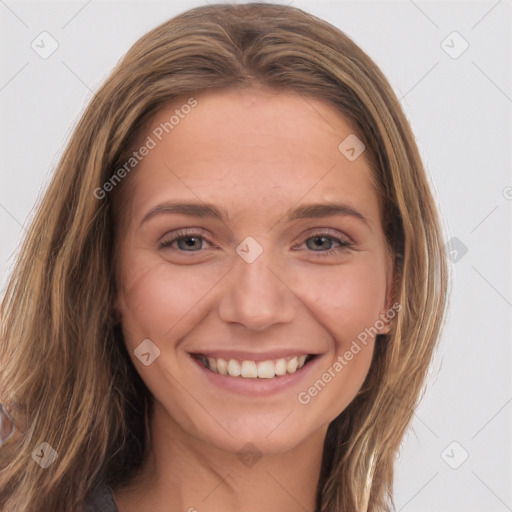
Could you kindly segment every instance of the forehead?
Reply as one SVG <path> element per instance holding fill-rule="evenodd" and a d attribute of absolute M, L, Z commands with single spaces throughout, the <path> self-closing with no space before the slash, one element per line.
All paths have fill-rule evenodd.
<path fill-rule="evenodd" d="M 337 201 L 341 199 L 349 205 L 363 207 L 368 218 L 379 218 L 378 198 L 374 188 L 370 167 L 364 153 L 354 160 L 350 160 L 339 148 L 340 142 L 354 140 L 354 130 L 334 107 L 322 101 L 290 91 L 276 91 L 263 88 L 211 91 L 194 96 L 181 98 L 157 112 L 138 135 L 135 149 L 147 145 L 152 147 L 140 161 L 127 184 L 132 216 L 140 216 L 140 210 L 170 199 L 197 200 L 217 204 L 229 214 L 238 219 L 273 212 L 278 215 L 280 211 L 300 202 Z"/>

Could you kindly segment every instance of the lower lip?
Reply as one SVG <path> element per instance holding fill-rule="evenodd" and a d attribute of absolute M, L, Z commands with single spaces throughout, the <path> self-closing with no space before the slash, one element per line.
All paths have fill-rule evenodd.
<path fill-rule="evenodd" d="M 211 383 L 216 386 L 235 393 L 252 396 L 268 396 L 295 386 L 302 382 L 318 364 L 321 357 L 317 355 L 303 367 L 292 374 L 288 374 L 281 376 L 277 376 L 271 379 L 235 377 L 219 374 L 208 369 L 198 360 L 191 356 L 191 358 L 208 380 Z"/>

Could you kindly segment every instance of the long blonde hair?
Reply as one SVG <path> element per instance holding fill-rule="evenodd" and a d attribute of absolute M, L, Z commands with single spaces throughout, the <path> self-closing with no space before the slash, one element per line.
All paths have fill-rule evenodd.
<path fill-rule="evenodd" d="M 260 84 L 323 100 L 341 112 L 365 144 L 380 198 L 386 237 L 394 258 L 394 299 L 402 306 L 389 334 L 380 337 L 367 378 L 356 398 L 328 427 L 318 490 L 318 511 L 385 511 L 392 504 L 393 465 L 400 444 L 419 399 L 442 324 L 447 292 L 447 270 L 437 212 L 413 134 L 390 85 L 373 61 L 341 31 L 321 20 L 294 7 L 256 3 L 235 6 L 221 3 L 192 9 L 166 22 L 141 38 L 129 51 L 91 101 L 74 132 L 28 232 L 1 305 L 0 400 L 10 410 L 18 426 L 18 433 L 0 449 L 0 507 L 4 512 L 75 510 L 97 483 L 103 481 L 114 487 L 127 482 L 141 466 L 149 441 L 150 394 L 129 359 L 113 309 L 116 290 L 114 257 L 116 244 L 111 193 L 100 199 L 93 193 L 113 175 L 143 122 L 174 98 L 203 91 Z M 44 441 L 58 453 L 58 459 L 46 469 L 32 461 L 32 452 Z"/>

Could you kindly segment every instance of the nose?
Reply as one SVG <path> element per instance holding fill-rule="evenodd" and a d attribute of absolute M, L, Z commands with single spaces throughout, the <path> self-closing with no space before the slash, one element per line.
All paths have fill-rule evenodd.
<path fill-rule="evenodd" d="M 240 258 L 236 262 L 233 271 L 229 273 L 228 280 L 219 305 L 219 316 L 225 323 L 238 323 L 253 331 L 262 331 L 276 324 L 283 324 L 291 322 L 294 317 L 298 299 L 297 298 L 280 272 L 271 267 L 270 262 L 265 258 L 264 253 L 255 261 L 248 263 Z"/>

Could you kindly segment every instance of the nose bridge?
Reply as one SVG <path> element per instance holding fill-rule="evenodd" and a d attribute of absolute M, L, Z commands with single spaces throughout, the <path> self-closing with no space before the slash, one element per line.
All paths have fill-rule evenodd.
<path fill-rule="evenodd" d="M 290 322 L 294 315 L 294 307 L 293 294 L 282 281 L 273 266 L 269 252 L 263 251 L 254 261 L 246 260 L 241 256 L 235 260 L 234 267 L 230 280 L 221 300 L 220 315 L 224 321 L 239 323 L 253 330 L 264 330 L 273 324 Z"/>

